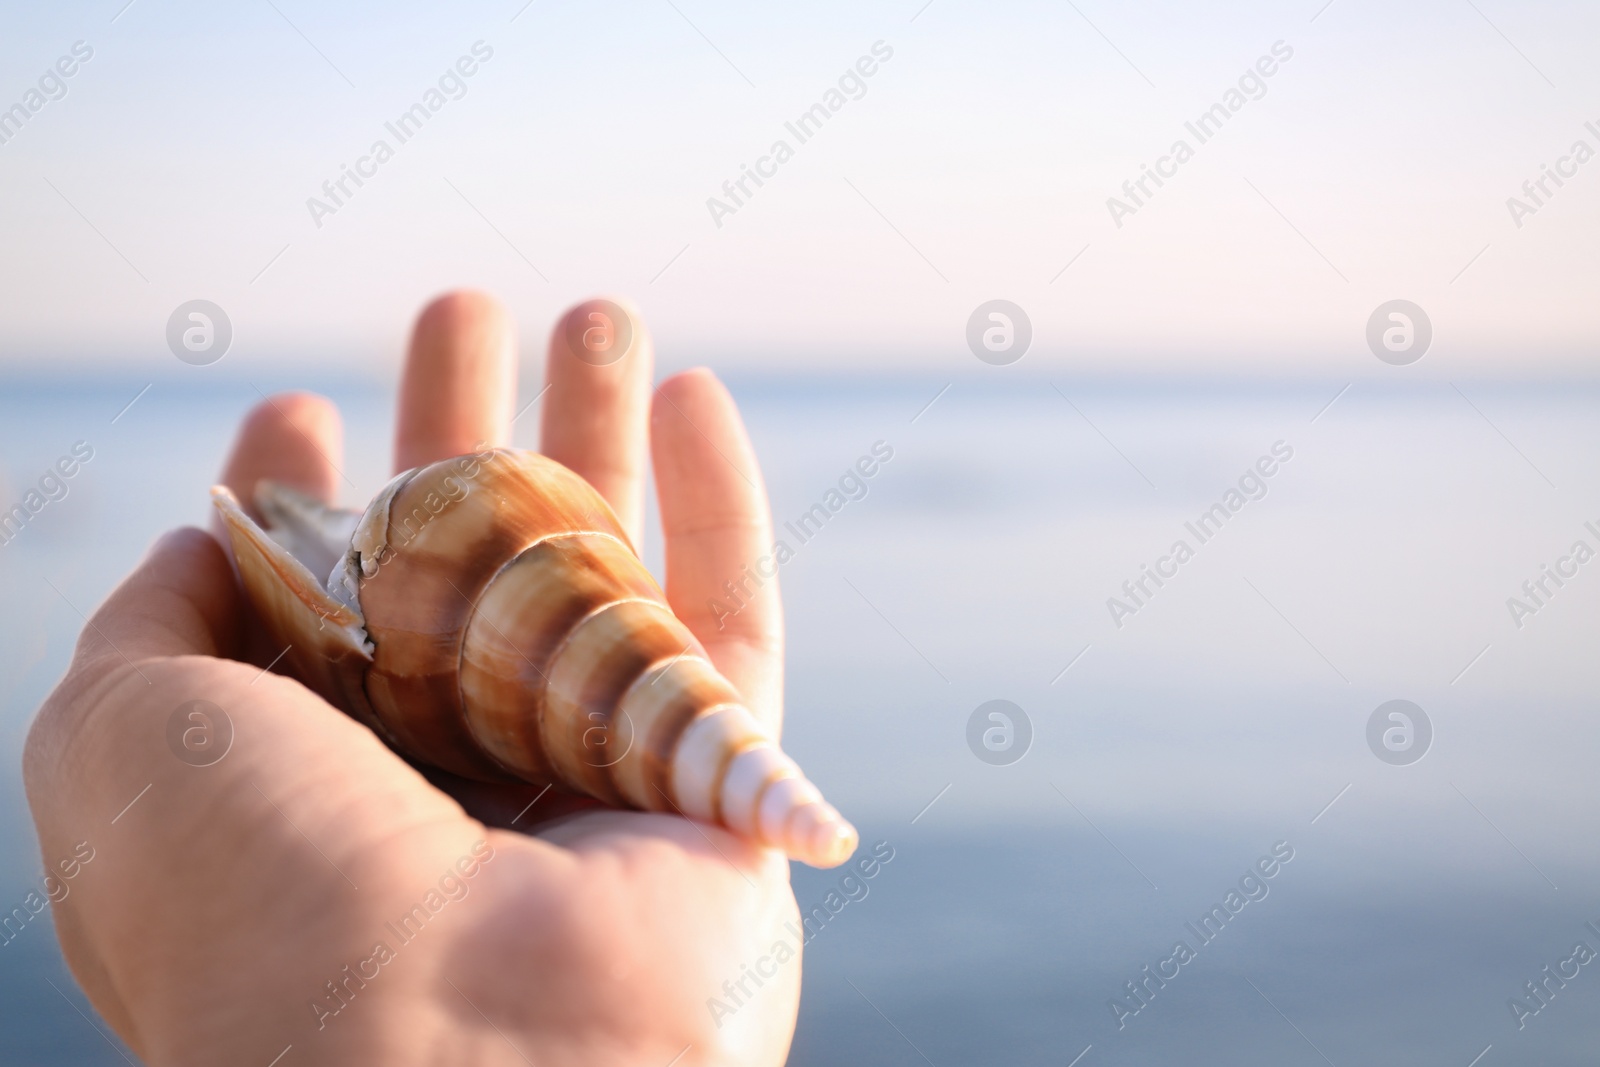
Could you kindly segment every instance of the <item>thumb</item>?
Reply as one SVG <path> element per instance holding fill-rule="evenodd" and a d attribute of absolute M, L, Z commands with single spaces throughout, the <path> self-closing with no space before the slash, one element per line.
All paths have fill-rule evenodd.
<path fill-rule="evenodd" d="M 228 559 L 216 541 L 201 529 L 190 527 L 172 530 L 158 539 L 142 562 L 124 579 L 88 621 L 79 641 L 73 670 L 99 676 L 105 669 L 127 668 L 149 658 L 182 655 L 230 656 L 237 648 L 239 595 Z"/>

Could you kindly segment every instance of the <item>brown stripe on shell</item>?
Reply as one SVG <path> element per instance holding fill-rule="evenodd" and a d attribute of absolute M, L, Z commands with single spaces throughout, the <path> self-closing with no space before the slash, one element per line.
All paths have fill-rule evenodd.
<path fill-rule="evenodd" d="M 671 798 L 671 762 L 684 731 L 695 718 L 718 707 L 739 704 L 741 699 L 732 686 L 715 671 L 697 645 L 693 654 L 679 656 L 644 673 L 624 695 L 619 705 L 633 720 L 641 761 L 625 761 L 612 772 L 619 789 L 636 805 L 647 810 L 672 811 L 676 803 Z"/>
<path fill-rule="evenodd" d="M 621 600 L 595 611 L 578 624 L 551 658 L 540 725 L 545 751 L 551 755 L 557 774 L 571 785 L 616 805 L 626 804 L 612 779 L 611 767 L 621 759 L 641 759 L 632 723 L 625 718 L 613 722 L 622 695 L 649 666 L 691 647 L 693 638 L 665 605 L 653 600 Z"/>
<path fill-rule="evenodd" d="M 460 666 L 461 699 L 467 711 L 469 731 L 498 762 L 535 781 L 554 781 L 555 771 L 544 751 L 539 724 L 545 713 L 545 690 L 552 660 L 572 631 L 596 610 L 620 600 L 664 601 L 660 590 L 625 543 L 605 533 L 580 531 L 553 535 L 524 550 L 488 583 L 467 626 Z"/>
<path fill-rule="evenodd" d="M 505 563 L 545 536 L 589 528 L 627 541 L 612 515 L 594 507 L 595 493 L 576 474 L 537 455 L 496 451 L 443 461 L 418 470 L 390 501 L 386 543 L 377 560 L 377 572 L 361 581 L 358 597 L 376 652 L 365 682 L 368 699 L 407 753 L 463 775 L 499 780 L 513 776 L 475 742 L 467 725 L 457 682 L 463 636 L 477 600 Z"/>

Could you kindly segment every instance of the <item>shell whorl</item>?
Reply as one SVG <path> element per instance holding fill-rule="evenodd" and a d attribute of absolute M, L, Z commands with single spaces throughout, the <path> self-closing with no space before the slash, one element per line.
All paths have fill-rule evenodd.
<path fill-rule="evenodd" d="M 767 735 L 668 604 L 605 502 L 575 473 L 537 454 L 496 450 L 434 464 L 398 477 L 366 512 L 349 550 L 344 571 L 373 652 L 360 686 L 366 706 L 347 708 L 380 727 L 390 743 L 412 757 L 479 780 L 551 782 L 619 806 L 681 814 L 720 825 L 817 866 L 835 866 L 854 852 L 856 833 Z M 243 528 L 229 520 L 236 543 Z"/>

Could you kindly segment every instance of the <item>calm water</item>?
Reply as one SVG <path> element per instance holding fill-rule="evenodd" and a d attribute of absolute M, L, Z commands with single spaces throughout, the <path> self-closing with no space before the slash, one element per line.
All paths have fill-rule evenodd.
<path fill-rule="evenodd" d="M 1507 1001 L 1583 942 L 1600 951 L 1599 802 L 1597 798 L 1600 562 L 1582 566 L 1517 625 L 1506 602 L 1581 539 L 1600 550 L 1600 394 L 1593 387 L 1357 383 L 1324 410 L 1343 385 L 1151 387 L 1061 380 L 960 380 L 923 411 L 945 381 L 734 383 L 762 458 L 779 522 L 798 520 L 881 440 L 894 455 L 783 568 L 791 642 L 787 747 L 872 841 L 889 841 L 896 857 L 812 942 L 794 1064 L 1218 1064 L 1250 1063 L 1591 1064 L 1600 1045 L 1600 968 L 1584 967 L 1520 1031 Z M 239 414 L 259 397 L 247 381 L 199 390 L 162 381 L 112 424 L 143 381 L 85 385 L 21 383 L 0 392 L 1 491 L 8 506 L 80 438 L 96 450 L 83 472 L 0 556 L 8 612 L 0 627 L 0 693 L 5 696 L 0 779 L 0 902 L 21 902 L 39 872 L 16 765 L 29 716 L 62 669 L 81 621 L 70 604 L 93 605 L 162 528 L 206 519 L 206 491 Z M 124 1063 L 60 963 L 52 932 L 42 919 L 0 950 L 0 1063 Z M 326 385 L 346 408 L 350 476 L 365 498 L 386 476 L 390 396 L 369 386 Z M 1004 766 L 982 762 L 968 745 L 968 718 L 996 698 L 1015 702 L 1032 727 L 1025 757 Z M 1404 766 L 1380 760 L 1368 742 L 1368 718 L 1396 698 L 1414 702 L 1432 726 L 1425 757 Z M 1294 856 L 1235 897 L 1237 912 L 1209 943 L 1191 930 L 1275 847 Z M 838 876 L 797 870 L 801 908 L 820 906 Z M 1185 525 L 1230 501 L 1239 507 L 1204 541 Z M 1124 985 L 1162 970 L 1171 977 L 1135 1000 Z M 1170 574 L 1129 594 L 1148 564 Z M 1193 957 L 1169 964 L 1181 939 Z"/>

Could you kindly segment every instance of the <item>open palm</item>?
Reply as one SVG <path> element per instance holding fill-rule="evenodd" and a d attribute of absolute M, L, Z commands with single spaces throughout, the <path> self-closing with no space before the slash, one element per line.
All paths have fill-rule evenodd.
<path fill-rule="evenodd" d="M 132 1049 L 152 1064 L 472 1064 L 603 1065 L 782 1064 L 793 1032 L 801 974 L 786 860 L 716 829 L 669 816 L 615 811 L 535 788 L 477 785 L 415 768 L 297 682 L 261 669 L 275 656 L 250 621 L 227 557 L 212 536 L 192 528 L 167 534 L 99 610 L 82 636 L 69 672 L 38 714 L 25 750 L 26 783 L 48 871 L 86 842 L 93 852 L 54 911 L 65 956 L 91 1000 Z M 766 584 L 742 612 L 717 620 L 710 601 L 771 543 L 770 520 L 751 449 L 731 400 L 709 372 L 686 372 L 651 392 L 651 343 L 636 320 L 629 354 L 604 366 L 573 357 L 562 326 L 588 308 L 580 304 L 552 334 L 540 449 L 590 480 L 639 544 L 647 452 L 653 460 L 666 541 L 668 601 L 776 737 L 781 715 L 782 632 L 775 582 Z M 456 293 L 432 303 L 417 322 L 401 390 L 395 465 L 400 470 L 508 441 L 515 384 L 514 344 L 505 312 L 483 295 Z M 331 500 L 342 474 L 339 416 L 325 399 L 296 393 L 268 399 L 246 419 L 223 479 L 245 502 L 266 477 Z M 198 758 L 176 742 L 197 699 L 221 708 L 226 718 L 196 719 L 232 742 Z M 782 942 L 781 965 L 750 971 Z"/>

